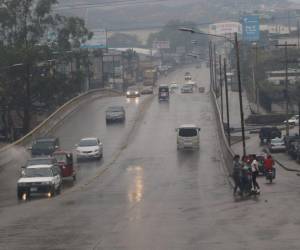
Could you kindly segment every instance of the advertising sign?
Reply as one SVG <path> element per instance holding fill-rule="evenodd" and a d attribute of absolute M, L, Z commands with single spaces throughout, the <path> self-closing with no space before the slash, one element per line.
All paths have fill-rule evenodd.
<path fill-rule="evenodd" d="M 153 41 L 153 43 L 152 48 L 155 49 L 169 49 L 170 47 L 170 42 L 168 41 Z"/>
<path fill-rule="evenodd" d="M 237 22 L 223 22 L 221 23 L 216 23 L 209 25 L 209 32 L 210 34 L 221 35 L 232 34 L 236 32 L 237 33 L 241 34 L 242 31 L 241 24 Z"/>
<path fill-rule="evenodd" d="M 260 29 L 259 16 L 247 16 L 243 17 L 243 40 L 246 41 L 255 42 L 253 41 L 258 41 L 260 36 Z"/>
<path fill-rule="evenodd" d="M 93 35 L 94 34 L 91 40 L 89 40 L 85 43 L 81 45 L 81 48 L 94 49 L 99 49 L 106 48 L 106 44 L 107 40 L 106 30 L 104 29 L 100 29 L 102 30 L 97 30 L 93 31 Z"/>

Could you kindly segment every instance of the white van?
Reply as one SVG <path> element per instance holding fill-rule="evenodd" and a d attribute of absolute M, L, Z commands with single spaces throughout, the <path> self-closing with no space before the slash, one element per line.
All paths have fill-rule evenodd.
<path fill-rule="evenodd" d="M 176 129 L 177 137 L 177 149 L 185 149 L 183 148 L 197 149 L 199 148 L 200 136 L 200 128 L 193 124 L 185 124 Z"/>

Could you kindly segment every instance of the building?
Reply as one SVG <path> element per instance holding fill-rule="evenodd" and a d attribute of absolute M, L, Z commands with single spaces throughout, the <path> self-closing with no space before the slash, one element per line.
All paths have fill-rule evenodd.
<path fill-rule="evenodd" d="M 284 70 L 279 70 L 277 71 L 268 71 L 266 72 L 267 78 L 268 81 L 273 83 L 275 85 L 284 85 L 286 80 L 286 71 Z M 300 81 L 300 70 L 298 69 L 288 69 L 288 80 L 289 84 L 295 84 L 295 82 Z"/>

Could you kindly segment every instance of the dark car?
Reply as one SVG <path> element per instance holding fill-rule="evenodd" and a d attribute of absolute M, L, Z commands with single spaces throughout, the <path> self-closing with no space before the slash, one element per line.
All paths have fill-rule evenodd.
<path fill-rule="evenodd" d="M 273 139 L 279 137 L 277 138 L 281 138 L 282 134 L 280 130 L 276 127 L 262 127 L 259 132 L 259 136 L 261 144 L 262 143 L 267 143 L 271 141 Z"/>
<path fill-rule="evenodd" d="M 161 101 L 169 101 L 169 96 L 170 98 L 169 91 L 169 86 L 165 84 L 161 84 L 158 88 L 158 100 Z"/>
<path fill-rule="evenodd" d="M 296 135 L 292 136 L 285 136 L 284 140 L 285 142 L 287 153 L 293 158 L 299 160 L 300 158 L 300 137 L 299 135 Z"/>
<path fill-rule="evenodd" d="M 47 138 L 39 138 L 34 141 L 31 148 L 31 155 L 33 156 L 52 155 L 54 151 L 60 148 L 59 140 L 58 138 L 54 138 L 51 137 Z"/>
<path fill-rule="evenodd" d="M 107 123 L 112 122 L 119 121 L 124 122 L 125 120 L 125 110 L 123 106 L 111 106 L 107 108 L 106 113 L 106 121 Z"/>

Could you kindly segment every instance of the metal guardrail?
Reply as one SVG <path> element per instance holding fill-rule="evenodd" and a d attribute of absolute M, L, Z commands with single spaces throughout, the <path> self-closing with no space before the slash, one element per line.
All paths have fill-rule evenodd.
<path fill-rule="evenodd" d="M 110 89 L 94 89 L 79 95 L 73 98 L 60 107 L 46 119 L 35 128 L 23 137 L 15 142 L 4 147 L 0 151 L 0 166 L 6 165 L 12 161 L 14 156 L 10 151 L 15 147 L 24 147 L 29 145 L 35 138 L 47 135 L 48 134 L 65 119 L 71 114 L 77 110 L 82 104 L 93 99 L 101 97 L 107 97 L 113 95 L 121 95 L 122 93 L 118 91 Z"/>
<path fill-rule="evenodd" d="M 222 120 L 221 115 L 220 109 L 217 103 L 217 99 L 214 92 L 211 90 L 210 92 L 211 98 L 213 105 L 215 113 L 217 124 L 219 140 L 220 144 L 220 148 L 223 160 L 224 160 L 224 162 L 229 174 L 233 173 L 232 172 L 233 162 L 233 157 L 235 154 L 231 148 L 228 143 L 227 137 L 226 137 Z"/>

